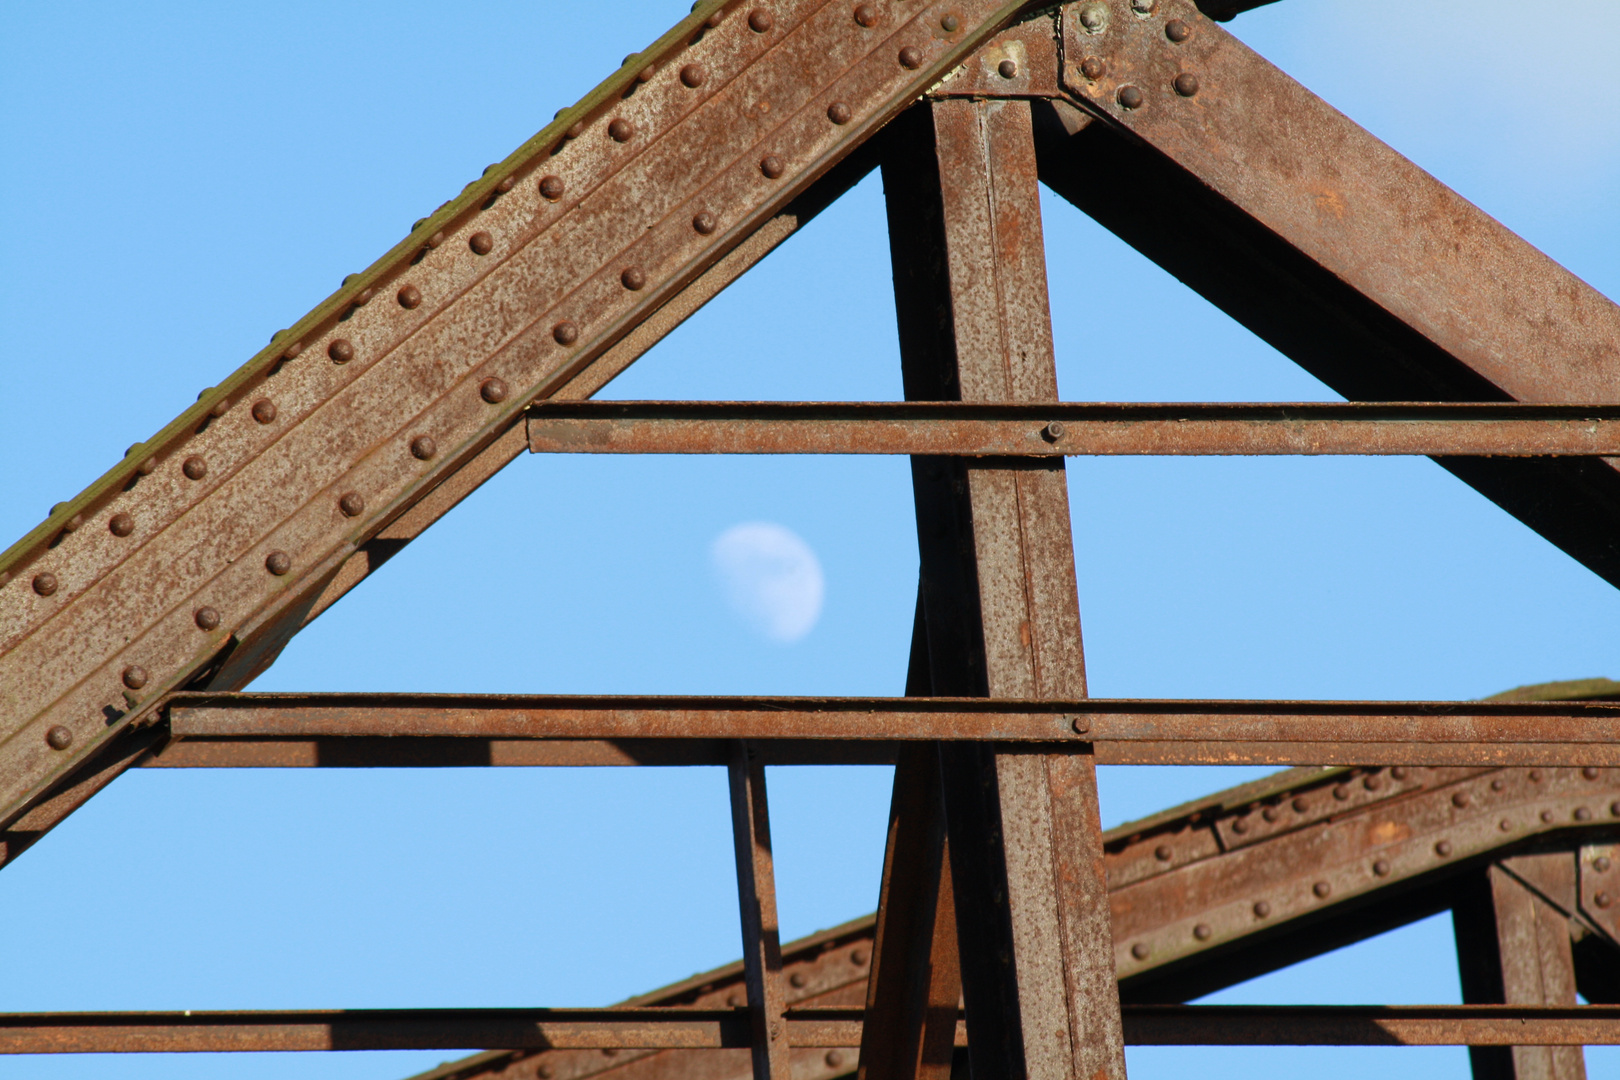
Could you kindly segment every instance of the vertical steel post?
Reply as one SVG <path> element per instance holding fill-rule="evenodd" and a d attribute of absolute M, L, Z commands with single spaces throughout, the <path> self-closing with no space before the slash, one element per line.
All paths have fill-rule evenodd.
<path fill-rule="evenodd" d="M 970 743 L 940 752 L 974 1080 L 1096 1080 L 1125 1074 L 1093 764 L 1088 757 Z M 899 120 L 884 168 L 905 389 L 908 400 L 1057 401 L 1030 111 L 1027 102 L 949 100 L 918 105 Z M 912 459 L 932 691 L 936 694 L 1043 698 L 1084 696 L 1085 684 L 1064 465 L 1061 460 Z"/>
<path fill-rule="evenodd" d="M 781 955 L 764 768 L 757 747 L 741 739 L 734 744 L 729 769 L 729 780 L 751 1037 L 754 1080 L 789 1080 L 790 1072 Z"/>
<path fill-rule="evenodd" d="M 1505 864 L 1493 864 L 1472 875 L 1463 883 L 1453 914 L 1464 1002 L 1471 1004 L 1526 1004 L 1575 1005 L 1576 983 L 1568 917 L 1558 904 L 1573 910 L 1576 886 L 1574 855 L 1568 851 L 1514 857 Z M 1586 1080 L 1581 1046 L 1469 1047 L 1474 1080 Z"/>

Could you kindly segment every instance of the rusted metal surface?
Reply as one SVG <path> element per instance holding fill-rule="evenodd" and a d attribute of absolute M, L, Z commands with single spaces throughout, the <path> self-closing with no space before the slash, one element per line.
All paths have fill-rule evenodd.
<path fill-rule="evenodd" d="M 746 1000 L 754 1080 L 789 1080 L 789 1033 L 784 1019 L 786 1002 L 767 798 L 764 762 L 757 749 L 744 739 L 732 742 L 728 773 L 747 996 Z"/>
<path fill-rule="evenodd" d="M 1064 122 L 1066 105 L 1040 109 L 1041 177 L 1057 191 L 1348 398 L 1360 400 L 1611 401 L 1620 363 L 1620 308 L 1284 75 L 1183 0 L 1161 0 L 1139 15 L 1127 0 L 1086 0 L 1063 7 L 1065 86 L 1097 123 Z M 1583 459 L 1553 462 L 1451 458 L 1440 463 L 1611 582 L 1620 585 L 1620 475 L 1611 464 Z M 1178 43 L 1167 31 L 1174 20 L 1191 31 Z M 1175 88 L 1182 75 L 1198 80 L 1190 95 Z"/>
<path fill-rule="evenodd" d="M 1577 990 L 1569 922 L 1565 912 L 1573 907 L 1576 874 L 1575 855 L 1569 851 L 1524 854 L 1465 876 L 1452 914 L 1465 1003 L 1575 1006 Z M 1472 1046 L 1469 1054 L 1476 1080 L 1586 1080 L 1580 1046 Z M 1565 898 L 1563 911 L 1542 894 Z"/>
<path fill-rule="evenodd" d="M 1509 404 L 1098 404 L 1002 405 L 939 403 L 592 402 L 536 405 L 528 414 L 528 449 L 537 453 L 720 454 L 897 454 L 969 456 L 1159 455 L 1405 455 L 1591 456 L 1620 454 L 1620 405 L 1557 406 Z"/>
<path fill-rule="evenodd" d="M 972 98 L 1049 98 L 1061 94 L 1058 23 L 1055 12 L 1046 11 L 1012 27 L 988 41 L 975 53 L 927 92 L 931 98 L 965 97 Z"/>
<path fill-rule="evenodd" d="M 780 0 L 763 32 L 732 4 L 707 3 L 443 210 L 59 512 L 87 523 L 61 544 L 55 517 L 0 556 L 0 723 L 0 823 L 14 818 L 117 730 L 142 718 L 159 695 L 212 673 L 240 645 L 261 639 L 312 602 L 350 555 L 513 427 L 527 401 L 555 393 L 754 232 L 1010 19 L 1020 5 L 982 0 L 950 4 L 957 30 L 942 30 L 942 6 L 918 2 L 888 4 L 872 27 L 858 23 L 844 3 Z M 118 674 L 132 664 L 151 672 L 146 686 L 126 699 Z M 685 85 L 677 71 L 696 62 L 709 76 L 699 87 Z M 263 398 L 276 407 L 275 421 L 264 424 L 245 406 Z M 426 434 L 438 452 L 424 461 L 408 448 Z M 288 573 L 266 572 L 272 550 L 288 554 Z M 413 307 L 385 300 L 408 286 L 421 298 Z M 122 513 L 135 523 L 127 536 L 103 526 Z M 640 290 L 622 283 L 627 267 L 646 277 Z M 827 116 L 832 100 L 850 109 L 843 124 Z"/>
<path fill-rule="evenodd" d="M 1123 1076 L 1117 994 L 1110 969 L 1093 765 L 1085 754 L 1049 755 L 982 743 L 940 749 L 972 1071 L 983 1076 L 1025 1076 L 1042 1080 Z M 899 122 L 884 169 L 905 394 L 908 400 L 1051 402 L 1057 399 L 1029 105 L 1024 102 L 951 99 L 918 106 Z M 934 694 L 1073 699 L 1086 691 L 1062 459 L 986 468 L 967 459 L 912 457 L 923 601 Z"/>
<path fill-rule="evenodd" d="M 1547 1046 L 1612 1045 L 1620 1041 L 1620 1010 L 1612 1006 L 1257 1006 L 1170 1006 L 1127 1006 L 1124 1013 L 1126 1040 L 1131 1045 L 1444 1045 L 1509 1046 L 1528 1041 Z"/>

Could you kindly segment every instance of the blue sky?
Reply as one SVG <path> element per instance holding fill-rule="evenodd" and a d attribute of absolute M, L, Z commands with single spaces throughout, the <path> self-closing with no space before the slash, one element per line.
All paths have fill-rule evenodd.
<path fill-rule="evenodd" d="M 11 212 L 0 265 L 0 534 L 8 544 L 152 433 L 431 211 L 684 14 L 682 2 L 375 4 L 329 2 L 255 7 L 14 3 L 0 7 L 0 197 Z M 729 960 L 739 953 L 723 776 L 709 770 L 314 772 L 139 773 L 122 779 L 0 876 L 0 918 L 7 926 L 0 1010 L 590 1004 L 609 1002 Z M 917 575 L 908 475 L 900 459 L 521 458 L 300 637 L 256 689 L 899 694 Z M 1091 689 L 1102 697 L 1473 698 L 1522 683 L 1620 673 L 1616 592 L 1427 460 L 1072 460 L 1069 477 Z M 1598 0 L 1571 0 L 1546 13 L 1502 0 L 1286 0 L 1228 25 L 1261 53 L 1611 297 L 1620 294 L 1620 115 L 1604 40 L 1613 14 Z M 893 399 L 901 394 L 880 189 L 871 178 L 607 388 L 626 398 Z M 1332 398 L 1327 389 L 1065 204 L 1047 200 L 1045 229 L 1061 390 L 1073 400 L 1303 400 Z M 771 774 L 784 932 L 796 936 L 872 910 L 889 781 L 885 769 L 798 769 Z M 1448 920 L 1443 917 L 1223 994 L 1227 1001 L 1454 1001 L 1458 994 Z M 784 644 L 738 618 L 710 562 L 715 538 L 743 522 L 774 522 L 803 538 L 824 570 L 825 608 L 808 634 Z M 6 1060 L 0 1074 L 18 1077 L 402 1077 L 450 1054 Z M 1461 1050 L 1131 1051 L 1132 1078 L 1249 1076 L 1260 1068 L 1339 1076 L 1464 1077 Z M 1252 770 L 1114 768 L 1103 775 L 1103 817 L 1112 824 L 1251 776 Z M 1589 1051 L 1591 1076 L 1620 1077 L 1620 1058 Z"/>

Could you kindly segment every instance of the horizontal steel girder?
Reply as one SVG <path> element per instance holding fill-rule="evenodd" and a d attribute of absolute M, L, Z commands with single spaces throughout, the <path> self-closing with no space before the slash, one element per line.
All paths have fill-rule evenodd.
<path fill-rule="evenodd" d="M 968 404 L 952 402 L 857 403 L 693 402 L 561 402 L 536 404 L 528 411 L 528 449 L 537 453 L 712 454 L 893 454 L 970 456 L 1157 455 L 1402 455 L 1583 456 L 1620 455 L 1620 405 L 1369 403 L 1230 404 Z"/>
<path fill-rule="evenodd" d="M 750 1046 L 747 1010 L 741 1007 L 725 1010 L 662 1008 L 585 1009 L 351 1010 L 244 1012 L 0 1013 L 0 1054 L 313 1051 L 443 1049 L 477 1046 L 500 1049 L 712 1050 Z M 1620 1045 L 1620 1006 L 1226 1006 L 1126 1005 L 1122 1017 L 1127 1045 Z M 787 1040 L 792 1047 L 839 1048 L 860 1043 L 862 1008 L 812 1007 L 786 1013 Z M 966 1025 L 958 1021 L 956 1045 L 966 1045 Z"/>
<path fill-rule="evenodd" d="M 996 699 L 551 697 L 393 694 L 192 694 L 175 695 L 165 707 L 173 743 L 155 762 L 183 764 L 194 740 L 207 746 L 197 765 L 270 764 L 254 748 L 233 761 L 225 745 L 292 742 L 366 740 L 378 755 L 370 764 L 433 764 L 432 754 L 400 748 L 408 740 L 494 740 L 505 744 L 558 741 L 566 747 L 556 759 L 504 745 L 508 764 L 583 764 L 597 742 L 605 765 L 638 763 L 637 748 L 647 748 L 649 764 L 716 764 L 726 761 L 725 740 L 759 740 L 772 764 L 801 761 L 892 762 L 895 742 L 915 740 L 977 740 L 1037 744 L 1043 752 L 1093 753 L 1098 762 L 1115 764 L 1620 765 L 1620 702 L 1412 703 L 1136 700 L 1010 701 Z M 465 753 L 450 753 L 442 764 L 474 764 Z M 366 764 L 341 752 L 328 763 Z"/>

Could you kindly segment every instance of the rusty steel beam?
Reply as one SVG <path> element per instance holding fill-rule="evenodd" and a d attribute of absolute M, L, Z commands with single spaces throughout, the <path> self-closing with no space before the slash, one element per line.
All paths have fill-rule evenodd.
<path fill-rule="evenodd" d="M 1248 49 L 1186 0 L 1161 0 L 1140 16 L 1127 0 L 1085 0 L 1062 8 L 1063 84 L 1081 110 L 1057 102 L 1037 109 L 1041 176 L 1049 186 L 1347 398 L 1358 400 L 1571 402 L 1612 400 L 1620 375 L 1620 308 Z M 1546 462 L 1449 456 L 1439 463 L 1610 582 L 1620 584 L 1620 473 L 1613 461 L 1584 458 Z"/>
<path fill-rule="evenodd" d="M 746 1003 L 754 1080 L 789 1080 L 791 1074 L 789 1026 L 784 1022 L 786 999 L 774 877 L 774 856 L 771 842 L 764 761 L 757 748 L 746 740 L 732 741 L 728 773 L 746 987 Z"/>
<path fill-rule="evenodd" d="M 920 741 L 1037 743 L 1050 752 L 1085 755 L 1114 764 L 1319 763 L 1361 765 L 1620 765 L 1620 702 L 1305 702 L 1076 699 L 1023 701 L 975 698 L 769 698 L 547 697 L 506 695 L 234 694 L 174 694 L 166 708 L 171 743 L 152 764 L 243 765 L 272 764 L 278 752 L 289 765 L 362 765 L 367 747 L 385 755 L 374 764 L 643 764 L 635 748 L 647 748 L 650 763 L 716 764 L 729 760 L 716 744 L 727 739 L 759 740 L 771 763 L 792 763 L 799 752 L 814 760 L 893 761 L 897 744 Z M 448 750 L 456 740 L 489 741 L 507 754 L 500 763 L 480 750 Z M 302 748 L 350 741 L 364 744 L 324 761 Z M 557 741 L 565 748 L 523 755 L 514 747 L 524 741 Z M 419 739 L 449 751 L 445 761 L 435 762 L 431 752 L 400 746 Z M 219 755 L 186 761 L 195 740 Z M 236 762 L 221 751 L 228 743 L 248 748 Z M 815 743 L 844 743 L 833 756 Z M 665 741 L 692 745 L 655 751 Z"/>
<path fill-rule="evenodd" d="M 390 251 L 0 557 L 0 826 L 12 822 L 127 726 L 143 720 L 162 694 L 226 671 L 245 679 L 311 611 L 355 553 L 512 431 L 528 401 L 558 392 L 750 237 L 1018 13 L 1021 2 L 981 0 L 952 4 L 949 29 L 932 5 L 916 0 L 885 4 L 876 19 L 857 19 L 842 0 L 781 0 L 757 15 L 738 3 L 708 1 Z"/>
<path fill-rule="evenodd" d="M 686 1052 L 748 1047 L 750 1036 L 746 1010 L 621 1009 L 345 1010 L 204 1012 L 0 1013 L 0 1054 L 357 1051 L 486 1047 L 521 1050 L 662 1050 Z M 1620 1045 L 1620 1006 L 1451 1005 L 1447 1006 L 1228 1006 L 1128 1005 L 1121 1009 L 1126 1045 L 1444 1045 L 1510 1046 L 1528 1039 L 1545 1046 Z M 799 1048 L 837 1048 L 861 1040 L 864 1010 L 858 1007 L 811 1007 L 788 1011 L 783 1020 L 786 1041 Z M 966 1023 L 957 1022 L 954 1044 L 969 1046 Z"/>
<path fill-rule="evenodd" d="M 1190 455 L 1421 455 L 1592 456 L 1620 454 L 1620 405 L 1587 405 L 1382 403 L 1224 404 L 968 404 L 949 402 L 853 403 L 693 402 L 539 403 L 528 411 L 527 442 L 534 453 L 710 454 L 895 454 L 971 456 Z"/>

